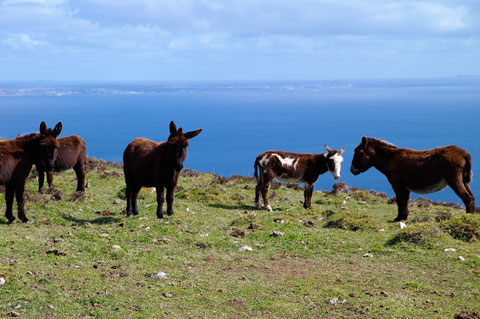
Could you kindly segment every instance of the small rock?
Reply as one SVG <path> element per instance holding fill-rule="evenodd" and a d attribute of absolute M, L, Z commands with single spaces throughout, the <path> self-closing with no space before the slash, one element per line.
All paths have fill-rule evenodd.
<path fill-rule="evenodd" d="M 374 257 L 373 256 L 371 253 L 367 253 L 363 255 L 363 257 L 370 258 Z"/>
<path fill-rule="evenodd" d="M 146 232 L 147 231 L 151 229 L 148 225 L 147 227 L 145 227 Z"/>
<path fill-rule="evenodd" d="M 56 243 L 65 241 L 61 238 L 54 238 L 53 242 Z"/>
<path fill-rule="evenodd" d="M 19 317 L 20 315 L 21 314 L 15 311 L 10 311 L 12 312 L 8 312 L 6 315 L 9 317 Z"/>
<path fill-rule="evenodd" d="M 388 293 L 384 291 L 382 291 L 381 294 L 383 296 L 388 296 Z"/>
<path fill-rule="evenodd" d="M 349 189 L 348 185 L 344 182 L 337 182 L 333 184 L 333 186 L 332 193 L 337 194 L 337 195 L 343 193 L 348 193 Z"/>
<path fill-rule="evenodd" d="M 4 257 L 3 260 L 4 261 L 8 263 L 10 265 L 15 265 L 17 262 L 17 260 L 6 257 Z"/>
<path fill-rule="evenodd" d="M 51 304 L 47 304 L 47 307 L 51 309 L 55 309 L 55 307 Z"/>
<path fill-rule="evenodd" d="M 204 233 L 206 234 L 201 234 L 198 236 L 203 237 L 207 237 L 208 235 L 208 233 Z"/>
<path fill-rule="evenodd" d="M 0 277 L 0 286 L 4 285 L 6 282 L 6 280 L 2 277 Z"/>
<path fill-rule="evenodd" d="M 460 256 L 457 258 L 461 261 L 465 261 L 465 258 L 461 256 Z"/>
<path fill-rule="evenodd" d="M 191 211 L 190 210 L 187 206 L 186 211 L 187 212 Z"/>
<path fill-rule="evenodd" d="M 164 297 L 169 298 L 173 298 L 174 296 L 175 295 L 171 292 L 166 292 L 162 294 Z"/>
<path fill-rule="evenodd" d="M 172 241 L 168 238 L 164 237 L 160 239 L 163 241 L 167 241 L 166 242 Z"/>
<path fill-rule="evenodd" d="M 117 198 L 116 198 L 112 201 L 114 202 L 112 203 L 117 205 L 121 203 L 121 199 Z"/>
<path fill-rule="evenodd" d="M 386 230 L 384 229 L 379 229 L 380 232 L 384 232 Z"/>
<path fill-rule="evenodd" d="M 405 223 L 403 222 L 399 222 L 399 226 L 401 230 L 407 227 Z"/>
<path fill-rule="evenodd" d="M 451 252 L 449 251 L 454 252 L 457 250 L 454 248 L 447 248 L 443 250 L 445 251 L 443 252 Z"/>
<path fill-rule="evenodd" d="M 158 240 L 155 238 L 154 238 L 150 241 L 153 243 L 157 242 Z"/>
<path fill-rule="evenodd" d="M 152 275 L 151 278 L 156 279 L 167 279 L 167 275 L 163 272 L 159 272 L 157 273 Z"/>
<path fill-rule="evenodd" d="M 111 236 L 107 233 L 103 233 L 99 235 L 101 236 L 99 237 L 107 237 Z"/>
<path fill-rule="evenodd" d="M 279 237 L 284 235 L 284 232 L 278 231 L 272 231 L 274 232 L 270 235 L 274 237 Z"/>
<path fill-rule="evenodd" d="M 315 225 L 313 221 L 309 220 L 310 221 L 306 221 L 302 224 L 306 227 L 314 227 L 314 225 Z"/>
<path fill-rule="evenodd" d="M 245 245 L 241 247 L 240 250 L 243 251 L 254 251 L 252 250 L 254 249 L 249 246 Z"/>
<path fill-rule="evenodd" d="M 22 307 L 21 303 L 20 305 L 19 303 L 18 305 L 13 308 L 16 309 L 21 309 Z"/>
<path fill-rule="evenodd" d="M 367 205 L 367 202 L 362 200 L 361 200 L 357 202 L 359 203 L 357 204 L 362 205 Z"/>
<path fill-rule="evenodd" d="M 26 274 L 31 275 L 33 275 L 33 272 L 31 271 L 27 271 Z"/>
<path fill-rule="evenodd" d="M 90 188 L 91 187 L 91 183 L 89 181 L 85 186 L 86 188 Z"/>
<path fill-rule="evenodd" d="M 64 252 L 60 252 L 58 249 L 54 248 L 52 248 L 50 249 L 45 253 L 48 254 L 53 254 L 57 256 L 65 256 L 68 254 Z"/>
<path fill-rule="evenodd" d="M 228 234 L 231 236 L 239 238 L 243 238 L 245 237 L 245 233 L 241 230 L 239 229 L 235 229 L 233 230 Z"/>
<path fill-rule="evenodd" d="M 115 249 L 121 249 L 121 246 L 119 245 L 113 245 L 112 247 Z"/>
<path fill-rule="evenodd" d="M 341 300 L 338 298 L 333 298 L 329 300 L 329 304 L 335 305 L 338 304 L 343 304 L 347 302 L 345 299 Z"/>

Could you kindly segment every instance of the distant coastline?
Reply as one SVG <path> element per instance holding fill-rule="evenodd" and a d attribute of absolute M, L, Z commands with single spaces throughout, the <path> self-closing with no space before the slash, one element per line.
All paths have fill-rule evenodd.
<path fill-rule="evenodd" d="M 480 88 L 480 76 L 459 76 L 457 77 L 413 79 L 363 79 L 341 80 L 265 81 L 178 81 L 152 82 L 63 82 L 41 81 L 18 81 L 14 82 L 0 81 L 0 97 L 25 96 L 55 96 L 78 95 L 130 95 L 192 92 L 192 93 L 217 91 L 222 92 L 263 91 L 267 92 L 276 91 L 282 91 L 287 92 L 291 91 L 310 92 L 327 92 L 331 90 L 349 90 L 370 88 L 375 89 L 390 89 L 421 88 L 425 89 L 472 88 Z"/>

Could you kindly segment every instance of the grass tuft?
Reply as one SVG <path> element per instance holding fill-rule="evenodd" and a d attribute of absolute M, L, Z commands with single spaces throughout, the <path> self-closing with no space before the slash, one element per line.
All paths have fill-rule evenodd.
<path fill-rule="evenodd" d="M 476 241 L 480 239 L 480 214 L 465 214 L 461 215 L 455 216 L 440 223 L 440 227 L 454 238 L 467 242 Z"/>

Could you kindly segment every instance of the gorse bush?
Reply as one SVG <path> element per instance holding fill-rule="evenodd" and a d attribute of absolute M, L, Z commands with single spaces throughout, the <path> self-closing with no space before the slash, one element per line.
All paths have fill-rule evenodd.
<path fill-rule="evenodd" d="M 441 222 L 440 227 L 454 238 L 457 239 L 468 242 L 473 241 L 480 239 L 480 214 L 463 214 L 461 215 L 455 216 L 445 221 Z"/>

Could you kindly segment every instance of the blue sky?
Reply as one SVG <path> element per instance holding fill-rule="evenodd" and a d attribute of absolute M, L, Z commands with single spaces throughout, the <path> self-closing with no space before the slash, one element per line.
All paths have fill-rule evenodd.
<path fill-rule="evenodd" d="M 242 80 L 286 80 L 437 77 L 480 74 L 480 0 L 343 0 L 56 0 L 0 0 L 0 81 L 39 80 L 82 81 Z"/>

